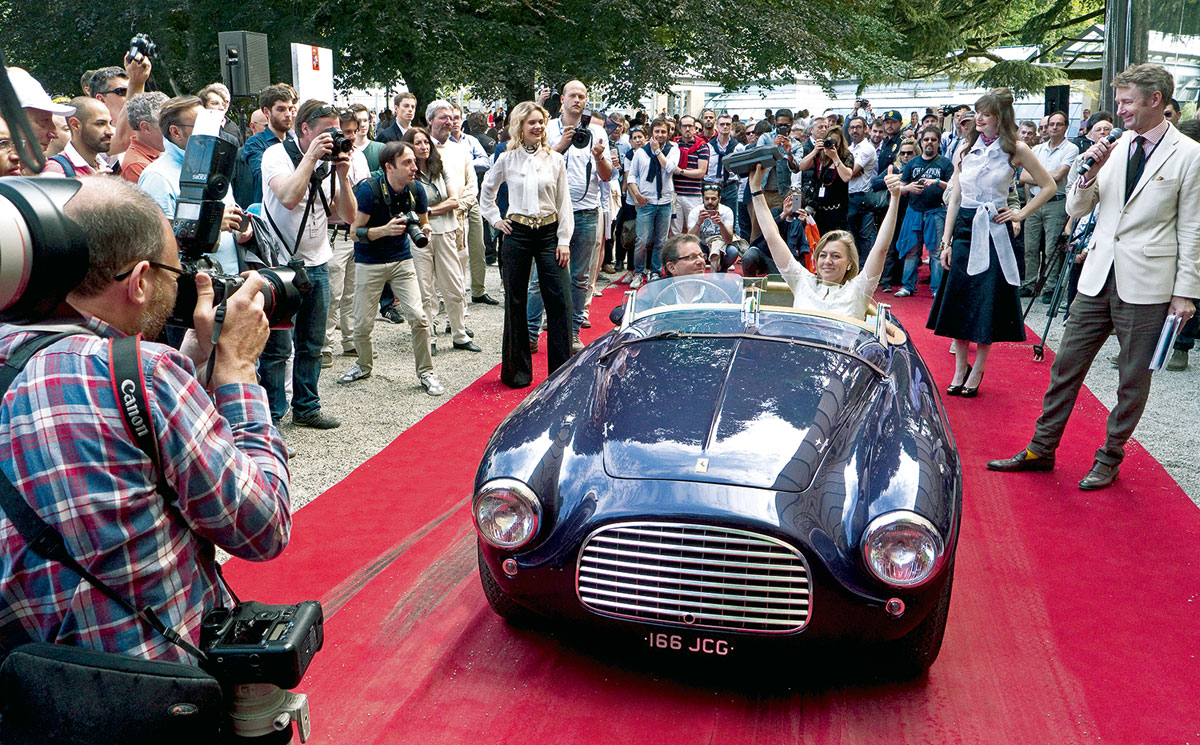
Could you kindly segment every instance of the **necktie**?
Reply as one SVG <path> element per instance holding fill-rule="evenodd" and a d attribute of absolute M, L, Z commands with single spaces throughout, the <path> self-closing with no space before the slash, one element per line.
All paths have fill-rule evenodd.
<path fill-rule="evenodd" d="M 1125 192 L 1125 198 L 1127 202 L 1144 170 L 1146 158 L 1144 148 L 1145 138 L 1141 136 L 1137 136 L 1134 141 L 1135 146 L 1127 166 Z"/>

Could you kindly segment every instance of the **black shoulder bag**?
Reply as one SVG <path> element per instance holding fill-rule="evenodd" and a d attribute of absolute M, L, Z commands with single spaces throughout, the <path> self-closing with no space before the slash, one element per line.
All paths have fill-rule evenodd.
<path fill-rule="evenodd" d="M 8 745 L 158 745 L 162 743 L 208 745 L 216 743 L 227 709 L 220 683 L 205 671 L 188 664 L 149 660 L 87 648 L 33 641 L 11 651 L 0 666 L 0 741 Z M 124 609 L 199 661 L 205 655 L 166 626 L 149 607 L 139 610 L 75 560 L 68 551 L 61 535 L 37 515 L 6 476 L 0 479 L 0 506 L 32 551 L 45 558 L 66 565 Z M 110 349 L 114 390 L 128 430 L 139 448 L 150 457 L 158 473 L 160 493 L 168 500 L 177 497 L 164 480 L 140 363 L 140 336 L 113 339 Z M 0 397 L 36 353 L 75 332 L 42 336 L 22 345 L 0 368 Z"/>

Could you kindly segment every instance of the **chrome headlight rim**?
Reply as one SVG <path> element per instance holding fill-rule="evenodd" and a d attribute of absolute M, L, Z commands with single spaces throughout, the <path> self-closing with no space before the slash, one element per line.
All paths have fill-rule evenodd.
<path fill-rule="evenodd" d="M 538 535 L 541 523 L 541 506 L 535 492 L 526 483 L 510 478 L 499 478 L 488 481 L 477 491 L 472 500 L 472 519 L 477 532 L 483 541 L 494 548 L 511 551 L 526 545 Z M 522 540 L 508 543 L 495 541 L 491 535 L 481 527 L 479 509 L 482 500 L 498 491 L 505 491 L 515 496 L 530 511 L 532 518 L 532 526 L 528 533 Z"/>
<path fill-rule="evenodd" d="M 947 557 L 945 540 L 938 529 L 927 519 L 917 513 L 907 510 L 895 510 L 878 516 L 870 522 L 863 533 L 860 545 L 863 563 L 870 575 L 887 586 L 902 589 L 914 589 L 926 584 L 940 574 Z M 875 538 L 886 529 L 901 524 L 917 527 L 926 533 L 936 549 L 936 556 L 929 569 L 922 577 L 908 581 L 898 581 L 877 572 L 870 558 L 870 549 Z"/>

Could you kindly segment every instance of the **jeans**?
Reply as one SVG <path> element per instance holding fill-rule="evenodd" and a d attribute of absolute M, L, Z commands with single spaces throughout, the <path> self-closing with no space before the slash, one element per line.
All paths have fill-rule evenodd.
<path fill-rule="evenodd" d="M 868 255 L 873 247 L 877 233 L 875 214 L 868 204 L 870 192 L 849 194 L 848 221 L 848 228 L 854 238 L 860 257 Z"/>
<path fill-rule="evenodd" d="M 644 273 L 647 268 L 647 253 L 649 253 L 649 271 L 656 274 L 661 273 L 661 252 L 670 224 L 672 213 L 672 203 L 658 205 L 650 204 L 637 208 L 637 241 L 635 251 L 635 273 Z"/>
<path fill-rule="evenodd" d="M 305 267 L 312 286 L 311 291 L 301 295 L 300 307 L 294 319 L 294 329 L 275 330 L 270 333 L 259 362 L 259 378 L 267 394 L 272 419 L 279 420 L 286 414 L 288 407 L 284 378 L 288 358 L 292 355 L 293 339 L 295 344 L 295 361 L 293 369 L 293 414 L 303 417 L 318 412 L 320 408 L 318 382 L 321 370 L 321 356 L 330 296 L 328 264 Z"/>
<path fill-rule="evenodd" d="M 921 256 L 921 245 L 928 249 L 930 258 L 930 288 L 935 297 L 939 289 L 943 275 L 940 259 L 940 244 L 945 224 L 946 208 L 942 206 L 922 212 L 911 208 L 906 212 L 897 244 L 898 253 L 904 257 L 903 286 L 911 292 L 915 292 Z"/>
<path fill-rule="evenodd" d="M 570 242 L 569 282 L 571 286 L 572 308 L 572 334 L 578 336 L 585 315 L 590 285 L 592 262 L 594 258 L 599 211 L 593 209 L 573 212 L 575 225 Z M 544 309 L 537 272 L 533 271 L 530 278 L 527 301 L 527 315 L 530 338 L 537 338 Z"/>

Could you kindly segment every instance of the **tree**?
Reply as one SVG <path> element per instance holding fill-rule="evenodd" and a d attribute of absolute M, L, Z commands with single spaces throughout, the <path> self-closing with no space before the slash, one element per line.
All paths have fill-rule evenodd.
<path fill-rule="evenodd" d="M 866 77 L 865 83 L 904 79 L 916 79 L 945 75 L 985 87 L 1008 86 L 1018 95 L 1040 91 L 1066 77 L 1060 69 L 1045 64 L 1056 60 L 1056 50 L 1103 16 L 1104 0 L 983 0 L 967 3 L 956 0 L 935 0 L 921 4 L 909 4 L 903 0 L 894 0 L 884 11 L 895 23 L 901 39 L 895 55 L 908 61 L 899 78 L 875 75 Z M 996 49 L 1015 45 L 1037 46 L 1041 51 L 1028 60 L 1008 60 L 996 53 Z"/>

